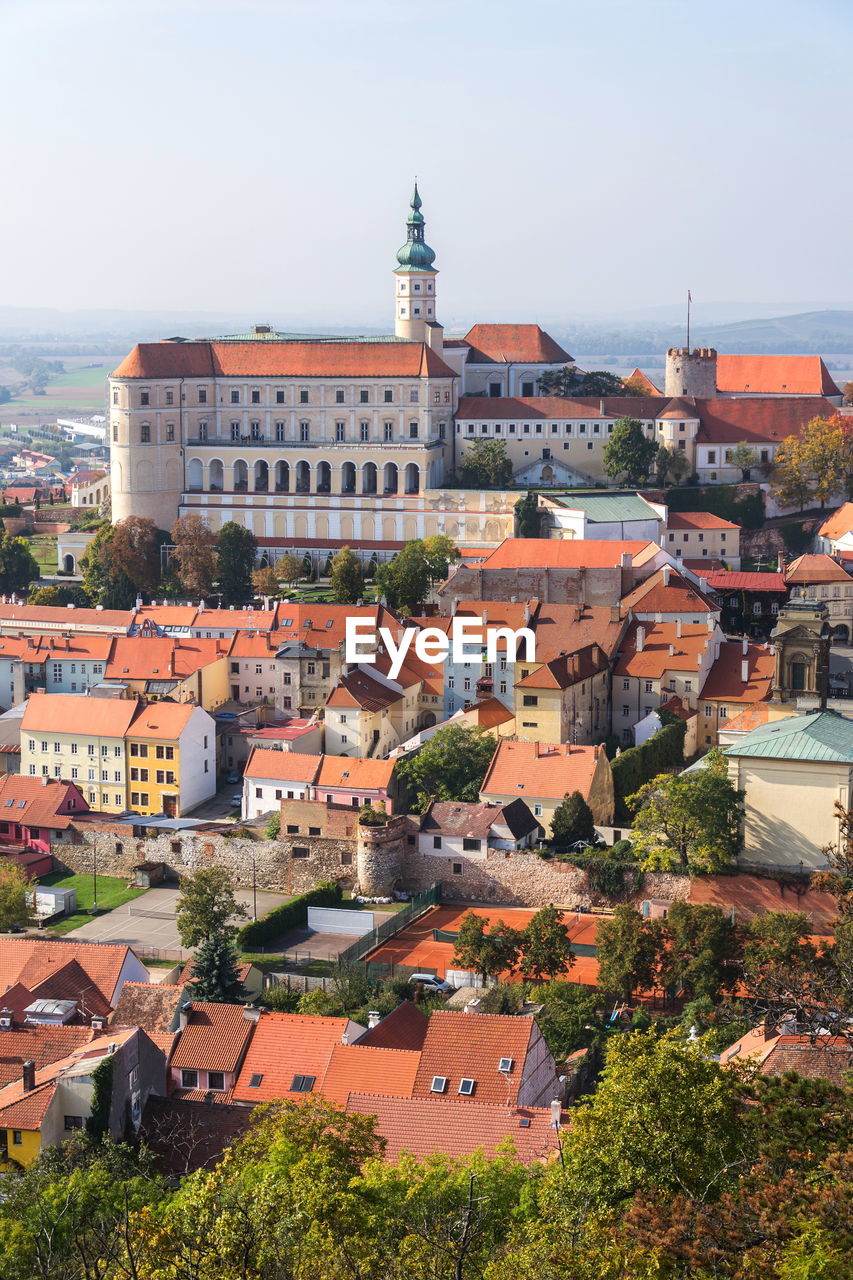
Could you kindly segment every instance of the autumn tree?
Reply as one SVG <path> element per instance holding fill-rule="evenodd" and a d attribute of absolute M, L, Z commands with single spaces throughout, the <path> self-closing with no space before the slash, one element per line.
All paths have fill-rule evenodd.
<path fill-rule="evenodd" d="M 253 571 L 252 578 L 253 589 L 258 597 L 275 597 L 279 591 L 279 577 L 276 567 L 271 565 L 265 565 Z"/>
<path fill-rule="evenodd" d="M 339 549 L 331 562 L 330 586 L 335 602 L 342 604 L 355 604 L 363 593 L 363 579 L 361 565 L 354 551 L 348 545 Z"/>
<path fill-rule="evenodd" d="M 154 590 L 160 580 L 160 540 L 157 527 L 151 518 L 130 516 L 114 524 L 111 545 L 111 569 L 113 573 L 124 574 L 137 590 L 147 594 Z"/>
<path fill-rule="evenodd" d="M 638 374 L 632 374 L 622 380 L 623 393 L 628 396 L 632 397 L 645 398 L 653 394 L 644 378 Z"/>
<path fill-rule="evenodd" d="M 13 863 L 4 860 L 0 865 L 0 932 L 8 932 L 14 927 L 23 927 L 27 924 L 29 915 L 29 905 L 28 900 L 32 891 L 29 881 L 23 870 Z"/>
<path fill-rule="evenodd" d="M 540 983 L 544 977 L 551 979 L 567 972 L 574 960 L 571 948 L 569 932 L 563 921 L 563 913 L 551 904 L 536 912 L 522 932 L 521 945 L 520 970 L 524 977 Z"/>
<path fill-rule="evenodd" d="M 733 466 L 741 471 L 741 477 L 743 481 L 747 481 L 750 471 L 759 465 L 759 455 L 758 450 L 744 442 L 740 442 L 727 454 L 726 463 Z"/>
<path fill-rule="evenodd" d="M 257 548 L 257 540 L 249 529 L 233 521 L 228 521 L 222 526 L 217 539 L 219 561 L 218 578 L 224 606 L 242 606 L 252 597 L 252 576 Z"/>
<path fill-rule="evenodd" d="M 487 928 L 489 921 L 469 910 L 462 919 L 455 945 L 452 963 L 454 967 L 476 973 L 485 984 L 488 978 L 513 970 L 517 962 L 523 941 L 522 933 L 499 919 Z"/>
<path fill-rule="evenodd" d="M 181 584 L 187 594 L 202 599 L 212 593 L 218 567 L 216 548 L 217 543 L 216 536 L 200 516 L 190 514 L 179 518 L 172 527 L 171 536 L 173 547 L 171 558 L 176 565 Z"/>
<path fill-rule="evenodd" d="M 622 476 L 627 484 L 631 485 L 639 483 L 646 478 L 658 450 L 658 444 L 648 436 L 641 421 L 631 418 L 618 418 L 614 425 L 613 431 L 605 446 L 603 466 L 606 474 L 614 478 Z"/>
<path fill-rule="evenodd" d="M 83 588 L 91 604 L 113 609 L 128 609 L 132 607 L 138 591 L 126 574 L 113 564 L 112 549 L 114 530 L 110 524 L 104 524 L 96 532 L 80 561 Z"/>
<path fill-rule="evenodd" d="M 785 505 L 798 505 L 801 511 L 810 497 L 818 500 L 822 506 L 835 495 L 846 488 L 849 492 L 853 475 L 853 433 L 848 422 L 838 413 L 829 418 L 814 417 L 798 433 L 787 436 L 779 445 L 774 462 L 775 491 L 778 501 Z"/>
<path fill-rule="evenodd" d="M 743 794 L 729 781 L 725 757 L 715 748 L 707 754 L 701 767 L 676 775 L 658 774 L 625 801 L 635 814 L 632 835 L 636 856 L 643 870 L 689 870 L 693 872 L 712 873 L 731 865 L 742 845 Z"/>
<path fill-rule="evenodd" d="M 66 608 L 70 603 L 79 608 L 88 608 L 91 603 L 83 588 L 76 584 L 51 584 L 40 587 L 30 593 L 28 597 L 28 604 L 50 607 Z"/>
<path fill-rule="evenodd" d="M 303 564 L 300 558 L 288 552 L 283 555 L 275 562 L 275 567 L 279 580 L 289 586 L 295 583 L 303 576 Z"/>
<path fill-rule="evenodd" d="M 478 490 L 483 489 L 504 487 L 512 482 L 513 470 L 511 461 L 507 455 L 505 442 L 501 440 L 488 440 L 479 438 L 466 445 L 465 454 L 460 464 L 458 474 L 459 480 L 465 487 Z"/>

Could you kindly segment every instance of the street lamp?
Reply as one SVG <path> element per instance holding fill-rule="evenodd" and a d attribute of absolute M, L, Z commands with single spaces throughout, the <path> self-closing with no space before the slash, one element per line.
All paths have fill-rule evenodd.
<path fill-rule="evenodd" d="M 96 914 L 98 909 L 97 898 L 97 858 L 96 843 L 93 841 L 93 901 L 91 913 Z"/>
<path fill-rule="evenodd" d="M 252 878 L 253 906 L 253 921 L 257 921 L 257 897 L 256 874 L 256 859 L 253 852 L 251 856 L 252 866 Z"/>

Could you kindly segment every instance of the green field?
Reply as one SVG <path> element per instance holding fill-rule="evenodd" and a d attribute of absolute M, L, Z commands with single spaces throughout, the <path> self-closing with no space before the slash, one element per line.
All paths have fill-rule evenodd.
<path fill-rule="evenodd" d="M 56 935 L 63 935 L 90 921 L 89 909 L 93 906 L 93 876 L 89 874 L 70 874 L 55 872 L 40 878 L 39 884 L 76 889 L 78 910 L 72 915 L 65 918 L 58 924 L 50 927 L 50 932 Z M 125 879 L 99 875 L 97 879 L 98 906 L 102 910 L 111 910 L 136 898 L 146 891 L 141 888 L 128 888 Z"/>
<path fill-rule="evenodd" d="M 105 381 L 115 364 L 113 362 L 92 368 L 77 368 L 51 378 L 47 385 L 45 394 L 37 396 L 28 393 L 15 397 L 3 406 L 4 410 L 21 409 L 43 410 L 47 415 L 58 406 L 76 410 L 94 409 L 103 410 L 105 403 Z"/>

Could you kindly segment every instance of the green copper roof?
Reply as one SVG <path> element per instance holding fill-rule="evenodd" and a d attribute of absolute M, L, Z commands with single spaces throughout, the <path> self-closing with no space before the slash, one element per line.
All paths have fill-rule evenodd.
<path fill-rule="evenodd" d="M 416 183 L 410 205 L 410 211 L 407 221 L 407 243 L 397 252 L 398 270 L 416 272 L 434 270 L 435 253 L 426 243 L 424 239 L 425 220 L 421 212 L 422 203 Z"/>
<path fill-rule="evenodd" d="M 771 722 L 746 734 L 733 745 L 724 749 L 725 756 L 785 759 L 840 763 L 853 763 L 853 721 L 833 711 L 817 711 L 792 716 Z"/>
<path fill-rule="evenodd" d="M 615 523 L 640 520 L 660 520 L 660 515 L 642 498 L 636 494 L 612 495 L 586 495 L 571 493 L 548 495 L 549 500 L 570 509 L 583 511 L 588 521 L 595 523 Z"/>

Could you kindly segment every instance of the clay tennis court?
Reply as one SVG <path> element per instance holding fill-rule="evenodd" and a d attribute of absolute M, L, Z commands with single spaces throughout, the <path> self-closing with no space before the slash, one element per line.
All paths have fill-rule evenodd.
<path fill-rule="evenodd" d="M 444 979 L 448 967 L 452 968 L 453 941 L 435 941 L 434 930 L 457 933 L 463 918 L 469 911 L 494 923 L 500 919 L 513 928 L 523 929 L 537 912 L 533 909 L 445 904 L 432 909 L 366 957 L 372 961 L 410 966 L 416 969 L 434 970 Z M 581 914 L 566 910 L 562 921 L 568 929 L 572 944 L 584 949 L 595 945 L 596 929 L 601 916 Z M 590 986 L 597 985 L 599 963 L 593 955 L 577 955 L 566 977 L 571 981 Z M 501 975 L 511 979 L 513 975 Z"/>

